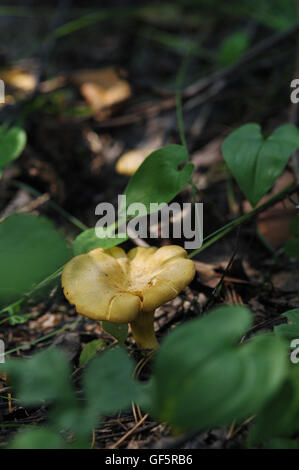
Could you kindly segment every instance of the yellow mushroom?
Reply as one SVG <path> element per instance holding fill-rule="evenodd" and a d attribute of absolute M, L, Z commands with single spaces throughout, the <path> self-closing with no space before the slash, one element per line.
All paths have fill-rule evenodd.
<path fill-rule="evenodd" d="M 115 168 L 117 173 L 129 176 L 132 176 L 143 162 L 155 149 L 138 149 L 132 150 L 127 152 L 120 157 L 117 162 Z"/>
<path fill-rule="evenodd" d="M 181 246 L 169 245 L 158 249 L 154 247 L 137 247 L 130 250 L 127 254 L 122 248 L 116 247 L 106 250 L 99 248 L 75 257 L 67 263 L 63 270 L 62 277 L 62 285 L 65 296 L 70 303 L 75 305 L 77 312 L 95 320 L 119 323 L 129 323 L 135 340 L 139 347 L 147 349 L 156 349 L 158 345 L 154 331 L 154 312 L 157 307 L 175 298 L 191 281 L 195 274 L 195 267 L 194 262 L 188 259 L 186 251 Z"/>

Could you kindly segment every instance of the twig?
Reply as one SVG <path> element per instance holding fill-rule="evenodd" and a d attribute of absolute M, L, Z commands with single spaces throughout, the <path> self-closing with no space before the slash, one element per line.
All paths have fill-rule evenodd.
<path fill-rule="evenodd" d="M 36 209 L 42 205 L 46 202 L 48 202 L 50 198 L 49 194 L 46 193 L 42 195 L 31 201 L 15 211 L 13 212 L 16 213 L 22 213 L 31 212 Z M 4 215 L 6 216 L 0 217 L 0 222 L 1 222 L 5 219 L 8 214 Z"/>
<path fill-rule="evenodd" d="M 264 203 L 254 209 L 250 212 L 241 216 L 237 219 L 235 219 L 226 225 L 227 226 L 222 227 L 206 237 L 203 241 L 203 245 L 199 248 L 191 252 L 187 257 L 191 258 L 205 249 L 209 246 L 217 241 L 222 238 L 232 230 L 241 224 L 249 222 L 250 220 L 280 201 L 299 190 L 299 185 L 292 183 L 287 186 L 281 191 L 273 196 Z"/>
<path fill-rule="evenodd" d="M 233 81 L 237 79 L 246 72 L 246 65 L 252 62 L 272 48 L 285 41 L 295 35 L 299 32 L 299 21 L 297 23 L 284 32 L 274 34 L 262 41 L 246 53 L 233 65 L 210 75 L 195 82 L 186 88 L 182 93 L 182 101 L 186 110 L 203 104 L 218 94 Z M 176 96 L 171 96 L 156 103 L 148 102 L 137 105 L 129 114 L 105 120 L 97 124 L 99 128 L 106 127 L 115 127 L 135 123 L 145 118 L 153 117 L 161 112 L 173 109 L 176 105 Z"/>
<path fill-rule="evenodd" d="M 228 272 L 232 265 L 237 253 L 239 248 L 239 243 L 240 227 L 239 225 L 238 229 L 236 245 L 231 257 L 222 275 L 215 288 L 213 289 L 211 297 L 207 303 L 206 306 L 206 310 L 210 309 L 214 304 L 217 297 L 219 293 L 220 288 L 224 281 Z"/>
<path fill-rule="evenodd" d="M 145 414 L 141 420 L 123 436 L 117 442 L 111 446 L 108 447 L 108 449 L 115 449 L 125 441 L 147 418 L 149 414 Z"/>
<path fill-rule="evenodd" d="M 226 79 L 230 76 L 235 76 L 236 72 L 240 74 L 244 73 L 244 65 L 247 64 L 266 52 L 273 47 L 295 35 L 299 32 L 299 21 L 297 23 L 284 32 L 275 34 L 262 41 L 246 53 L 233 65 L 222 70 L 216 72 L 205 78 L 199 80 L 186 88 L 183 94 L 186 97 L 194 96 L 212 84 L 220 80 Z"/>

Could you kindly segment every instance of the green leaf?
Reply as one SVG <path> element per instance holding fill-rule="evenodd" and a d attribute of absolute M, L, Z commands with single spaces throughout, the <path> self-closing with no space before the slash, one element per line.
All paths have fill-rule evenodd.
<path fill-rule="evenodd" d="M 46 427 L 40 426 L 39 425 L 38 429 L 21 431 L 16 434 L 9 446 L 9 449 L 63 449 L 67 447 L 67 445 L 62 438 L 59 433 Z"/>
<path fill-rule="evenodd" d="M 174 386 L 177 385 L 177 375 L 170 373 L 176 369 L 177 360 L 179 362 L 181 371 L 185 370 L 186 376 L 203 361 L 207 360 L 208 357 L 216 353 L 221 353 L 224 349 L 237 343 L 242 335 L 250 328 L 252 322 L 252 318 L 249 310 L 243 307 L 234 307 L 222 306 L 213 310 L 213 312 L 199 319 L 189 321 L 173 331 L 163 341 L 156 359 L 155 368 L 155 376 L 160 385 L 164 384 L 165 380 L 165 370 L 169 369 L 166 387 L 174 389 L 172 393 L 176 393 Z"/>
<path fill-rule="evenodd" d="M 229 424 L 234 420 L 239 421 L 257 412 L 276 391 L 285 377 L 287 365 L 285 342 L 271 335 L 259 335 L 243 345 L 236 343 L 250 326 L 251 318 L 249 311 L 241 307 L 222 307 L 203 318 L 189 322 L 171 333 L 162 344 L 154 365 L 153 382 L 153 398 L 149 409 L 157 419 L 168 422 L 178 431 L 202 430 Z"/>
<path fill-rule="evenodd" d="M 106 350 L 99 356 L 93 359 L 89 364 L 84 374 L 83 381 L 84 388 L 88 405 L 94 412 L 107 415 L 129 408 L 131 402 L 138 399 L 140 392 L 138 383 L 133 378 L 134 365 L 123 348 L 116 347 L 110 350 Z"/>
<path fill-rule="evenodd" d="M 112 336 L 117 339 L 120 345 L 124 344 L 127 338 L 128 334 L 128 324 L 118 324 L 107 321 L 101 321 L 102 328 L 106 331 Z"/>
<path fill-rule="evenodd" d="M 193 372 L 210 357 L 216 354 L 220 354 L 227 348 L 236 344 L 240 338 L 250 327 L 252 320 L 249 310 L 243 307 L 230 307 L 225 306 L 217 308 L 211 313 L 202 318 L 190 321 L 182 325 L 170 333 L 163 342 L 156 358 L 154 369 L 154 379 L 157 385 L 156 390 L 156 395 L 153 401 L 153 412 L 156 416 L 161 410 L 165 410 L 170 406 L 176 406 L 177 390 L 181 388 L 182 380 L 186 377 L 192 376 Z"/>
<path fill-rule="evenodd" d="M 17 127 L 13 127 L 7 130 L 5 126 L 1 125 L 0 128 L 0 178 L 3 169 L 7 165 L 21 154 L 26 144 L 26 134 L 24 130 Z"/>
<path fill-rule="evenodd" d="M 274 327 L 274 331 L 276 335 L 278 335 L 282 336 L 288 340 L 291 341 L 291 340 L 299 338 L 299 309 L 293 309 L 289 311 L 288 311 L 282 315 L 282 317 L 286 317 L 288 321 L 288 323 L 282 324 Z"/>
<path fill-rule="evenodd" d="M 169 145 L 155 151 L 149 155 L 131 178 L 126 189 L 125 194 L 127 198 L 127 207 L 131 204 L 138 202 L 145 205 L 149 214 L 150 212 L 150 203 L 168 203 L 183 189 L 190 179 L 193 172 L 194 166 L 188 162 L 180 171 L 177 167 L 187 161 L 188 157 L 187 151 L 182 145 Z"/>
<path fill-rule="evenodd" d="M 284 169 L 291 155 L 299 146 L 299 131 L 294 125 L 284 125 L 278 128 L 266 139 L 262 137 L 260 125 L 254 123 L 250 123 L 243 126 L 231 133 L 225 140 L 222 147 L 224 158 L 229 168 L 249 202 L 254 206 L 258 203 L 263 196 L 268 192 Z"/>
<path fill-rule="evenodd" d="M 48 415 L 49 421 L 55 429 L 65 433 L 70 433 L 73 435 L 72 444 L 71 443 L 72 448 L 84 448 L 88 447 L 88 441 L 90 442 L 92 434 L 92 430 L 96 427 L 99 427 L 99 416 L 93 409 L 84 404 L 80 406 L 78 402 L 69 402 L 66 401 L 62 402 L 55 402 L 52 406 Z"/>
<path fill-rule="evenodd" d="M 64 353 L 57 349 L 53 348 L 36 354 L 32 358 L 24 360 L 22 359 L 12 359 L 0 365 L 0 370 L 7 373 L 20 401 L 25 405 L 32 406 L 38 404 L 42 401 L 51 401 L 56 400 L 69 402 L 74 400 L 73 390 L 70 383 L 70 369 L 68 361 Z"/>
<path fill-rule="evenodd" d="M 190 179 L 194 168 L 193 164 L 187 163 L 184 168 L 179 170 L 178 166 L 187 161 L 188 157 L 187 151 L 183 146 L 177 145 L 169 145 L 158 150 L 149 155 L 132 177 L 125 191 L 127 207 L 132 204 L 137 202 L 145 204 L 147 213 L 155 211 L 150 209 L 150 203 L 155 203 L 160 204 L 169 202 L 183 189 Z M 113 226 L 102 229 L 107 232 L 107 236 L 102 238 L 97 237 L 96 233 L 94 228 L 86 230 L 75 239 L 73 247 L 75 255 L 82 254 L 99 247 L 107 249 L 122 243 L 128 239 L 128 236 L 123 234 L 118 237 L 112 237 L 111 232 Z M 119 221 L 120 224 L 125 221 Z M 119 208 L 120 210 L 125 208 Z"/>
<path fill-rule="evenodd" d="M 100 248 L 107 249 L 122 243 L 128 239 L 128 236 L 124 236 L 112 238 L 109 238 L 109 236 L 102 238 L 97 237 L 95 230 L 95 228 L 91 228 L 86 230 L 77 236 L 73 243 L 74 254 L 77 255 L 83 254 L 92 250 L 96 248 Z"/>
<path fill-rule="evenodd" d="M 63 236 L 55 229 L 50 221 L 43 217 L 39 217 L 29 214 L 18 214 L 7 217 L 4 221 L 0 223 L 0 306 L 5 305 L 17 299 L 23 294 L 32 289 L 34 285 L 41 281 L 51 274 L 64 264 L 71 257 L 71 252 Z"/>
<path fill-rule="evenodd" d="M 232 34 L 222 42 L 219 52 L 218 59 L 219 64 L 223 67 L 229 66 L 235 63 L 239 59 L 241 58 L 250 45 L 248 33 L 240 31 Z"/>
<path fill-rule="evenodd" d="M 79 362 L 80 367 L 82 367 L 94 357 L 100 349 L 106 347 L 106 343 L 102 340 L 96 339 L 92 341 L 91 341 L 85 345 L 80 355 Z"/>
<path fill-rule="evenodd" d="M 251 380 L 244 389 L 247 393 L 247 398 L 241 414 L 243 418 L 245 413 L 247 417 L 259 411 L 264 404 L 273 396 L 283 383 L 288 371 L 287 344 L 282 338 L 275 337 L 273 334 L 265 333 L 267 334 L 259 334 L 251 339 L 243 345 L 237 348 L 237 353 L 244 357 L 244 367 L 247 368 L 251 367 L 254 373 Z"/>
<path fill-rule="evenodd" d="M 22 324 L 27 322 L 28 321 L 28 317 L 24 315 L 11 315 L 9 319 L 10 326 L 11 325 Z"/>
<path fill-rule="evenodd" d="M 281 438 L 290 437 L 299 430 L 299 371 L 297 366 L 292 366 L 286 379 L 282 385 L 271 399 L 265 405 L 258 415 L 249 433 L 248 442 L 249 447 L 257 446 L 266 441 L 275 438 Z"/>

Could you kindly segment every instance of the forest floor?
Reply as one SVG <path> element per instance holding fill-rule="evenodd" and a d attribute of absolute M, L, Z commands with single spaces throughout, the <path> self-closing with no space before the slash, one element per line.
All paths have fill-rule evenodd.
<path fill-rule="evenodd" d="M 175 91 L 179 72 L 190 46 L 197 45 L 188 62 L 183 85 L 183 119 L 190 158 L 195 166 L 195 181 L 199 201 L 204 203 L 204 236 L 250 210 L 250 206 L 226 169 L 221 151 L 221 143 L 232 130 L 248 122 L 258 122 L 266 135 L 283 123 L 295 121 L 290 101 L 290 84 L 296 68 L 296 30 L 292 25 L 281 31 L 251 17 L 223 9 L 213 11 L 207 4 L 197 15 L 191 10 L 174 7 L 162 14 L 153 10 L 138 15 L 131 13 L 121 15 L 112 8 L 107 19 L 60 37 L 54 37 L 41 46 L 37 40 L 44 29 L 49 30 L 49 18 L 40 14 L 24 17 L 0 17 L 0 65 L 33 77 L 34 85 L 29 91 L 7 87 L 11 102 L 0 109 L 0 121 L 23 122 L 28 135 L 28 143 L 21 157 L 6 170 L 0 188 L 0 218 L 21 211 L 47 215 L 71 241 L 80 231 L 72 222 L 70 214 L 90 228 L 96 224 L 95 206 L 101 202 L 117 203 L 117 196 L 123 193 L 129 177 L 116 174 L 115 161 L 126 151 L 138 148 L 155 148 L 180 141 L 177 125 Z M 290 309 L 299 307 L 299 264 L 285 256 L 280 249 L 290 236 L 290 223 L 296 212 L 295 195 L 282 201 L 227 235 L 195 257 L 197 272 L 195 279 L 183 294 L 156 312 L 156 332 L 159 340 L 175 325 L 200 315 L 215 305 L 223 303 L 248 305 L 256 318 L 252 332 L 271 329 L 282 321 L 281 314 Z M 15 355 L 29 357 L 36 351 L 56 345 L 64 350 L 73 364 L 75 377 L 80 377 L 78 359 L 83 346 L 91 340 L 102 338 L 109 344 L 114 341 L 97 323 L 77 315 L 57 286 L 48 296 L 29 301 L 20 313 L 28 315 L 28 321 L 13 325 L 5 323 L 0 326 L 0 338 L 4 339 L 8 350 L 15 350 Z M 246 425 L 176 438 L 171 435 L 168 427 L 141 416 L 134 410 L 108 419 L 94 432 L 92 448 L 239 448 L 246 432 Z M 48 411 L 44 408 L 29 410 L 13 402 L 9 385 L 0 379 L 0 445 L 6 444 L 13 433 L 24 426 L 42 424 L 46 419 Z M 88 69 L 94 71 L 93 81 L 101 80 L 102 68 L 107 68 L 128 86 L 126 98 L 104 109 L 92 109 L 89 105 L 96 102 L 96 91 L 83 86 L 88 81 L 83 72 Z M 238 31 L 246 32 L 250 44 L 242 56 L 227 67 L 221 65 L 226 55 L 219 56 L 219 46 L 225 38 Z M 290 164 L 266 199 L 293 180 L 293 171 Z M 145 239 L 146 243 L 158 246 L 171 243 L 184 244 L 179 240 Z M 137 361 L 142 359 L 130 335 L 126 344 Z M 185 189 L 176 201 L 192 202 L 192 189 Z M 141 373 L 142 378 L 149 376 L 149 362 Z M 133 247 L 135 242 L 130 240 L 123 245 L 125 249 Z"/>

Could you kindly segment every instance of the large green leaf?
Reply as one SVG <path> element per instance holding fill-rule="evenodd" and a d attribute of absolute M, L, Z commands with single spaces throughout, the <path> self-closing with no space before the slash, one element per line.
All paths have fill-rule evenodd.
<path fill-rule="evenodd" d="M 155 361 L 152 385 L 153 400 L 149 409 L 157 419 L 168 422 L 176 429 L 181 431 L 200 430 L 229 424 L 234 420 L 239 421 L 257 412 L 276 391 L 285 377 L 287 365 L 285 342 L 272 335 L 261 335 L 240 346 L 236 343 L 250 326 L 250 313 L 243 307 L 222 307 L 202 319 L 189 322 L 169 335 L 163 343 Z"/>
<path fill-rule="evenodd" d="M 7 130 L 5 126 L 0 126 L 0 177 L 5 166 L 19 156 L 22 152 L 26 144 L 26 134 L 24 130 L 17 127 L 13 127 Z"/>
<path fill-rule="evenodd" d="M 13 359 L 9 360 L 4 364 L 0 365 L 0 371 L 7 372 L 11 385 L 12 384 L 15 396 L 26 406 L 40 406 L 46 403 L 51 403 L 51 407 L 48 415 L 49 421 L 59 431 L 69 431 L 75 433 L 81 444 L 89 437 L 92 429 L 96 424 L 98 419 L 98 415 L 90 412 L 89 407 L 79 406 L 79 403 L 75 396 L 73 388 L 70 380 L 71 374 L 71 370 L 69 362 L 65 354 L 58 349 L 52 348 L 36 354 L 31 359 Z M 22 448 L 22 446 L 46 446 L 42 438 L 43 432 L 41 432 L 41 438 L 36 440 L 36 435 L 24 434 L 17 435 L 12 444 L 14 448 Z M 49 431 L 49 445 L 56 449 L 61 445 L 61 440 L 58 440 L 59 435 L 55 436 L 50 430 L 45 428 L 45 437 Z"/>
<path fill-rule="evenodd" d="M 273 334 L 268 333 L 257 335 L 243 345 L 238 347 L 236 353 L 243 357 L 244 368 L 252 368 L 254 374 L 243 389 L 247 395 L 246 404 L 242 404 L 242 409 L 240 415 L 242 418 L 258 412 L 261 408 L 277 391 L 283 382 L 288 372 L 287 343 L 281 338 L 277 338 Z"/>
<path fill-rule="evenodd" d="M 105 351 L 91 361 L 88 365 L 84 374 L 83 381 L 84 389 L 89 408 L 95 412 L 93 413 L 110 414 L 128 408 L 132 401 L 138 400 L 140 393 L 140 389 L 138 384 L 133 378 L 134 365 L 123 348 L 116 347 L 110 350 Z"/>
<path fill-rule="evenodd" d="M 37 429 L 21 431 L 16 434 L 13 439 L 9 446 L 9 449 L 63 449 L 68 446 L 59 433 L 46 427 L 39 426 Z"/>
<path fill-rule="evenodd" d="M 41 281 L 51 274 L 65 263 L 71 257 L 71 252 L 63 236 L 56 230 L 48 219 L 28 214 L 18 214 L 7 217 L 4 221 L 0 223 L 0 305 L 4 305 L 17 299 L 24 293 L 28 291 L 37 283 Z"/>
<path fill-rule="evenodd" d="M 299 131 L 294 125 L 284 125 L 278 128 L 266 139 L 263 138 L 260 126 L 254 123 L 250 123 L 243 126 L 231 133 L 225 140 L 222 147 L 224 158 L 230 170 L 250 203 L 255 206 L 273 185 L 285 167 L 291 155 L 299 146 Z"/>
<path fill-rule="evenodd" d="M 28 406 L 35 405 L 44 401 L 50 401 L 73 402 L 74 396 L 72 388 L 70 384 L 70 369 L 68 361 L 64 353 L 54 348 L 36 354 L 31 358 L 26 360 L 22 359 L 10 359 L 5 363 L 0 365 L 0 370 L 7 372 L 13 387 L 22 403 Z"/>
<path fill-rule="evenodd" d="M 299 431 L 299 373 L 298 366 L 292 366 L 288 375 L 283 384 L 271 399 L 265 405 L 258 415 L 250 432 L 248 442 L 249 446 L 256 446 L 269 439 L 291 437 L 294 433 Z"/>
<path fill-rule="evenodd" d="M 182 145 L 169 145 L 155 151 L 148 156 L 132 177 L 129 182 L 125 192 L 127 199 L 127 206 L 136 202 L 145 204 L 148 213 L 150 213 L 150 203 L 168 203 L 182 190 L 190 179 L 194 168 L 193 164 L 188 163 L 181 169 L 177 168 L 182 164 L 186 162 L 188 158 L 187 150 Z"/>
<path fill-rule="evenodd" d="M 31 406 L 52 403 L 48 415 L 48 421 L 51 429 L 46 428 L 38 440 L 35 435 L 18 435 L 12 444 L 13 449 L 30 446 L 45 446 L 43 436 L 49 435 L 49 447 L 58 448 L 63 444 L 56 434 L 50 430 L 70 432 L 75 436 L 70 445 L 73 448 L 84 448 L 89 445 L 92 429 L 99 424 L 99 414 L 107 415 L 128 408 L 133 400 L 141 401 L 142 387 L 133 379 L 134 365 L 123 348 L 118 347 L 104 352 L 90 361 L 83 373 L 83 390 L 84 396 L 79 401 L 76 397 L 70 380 L 71 376 L 70 365 L 64 353 L 54 348 L 35 354 L 31 359 L 11 359 L 0 365 L 0 371 L 7 373 L 16 398 L 26 406 Z M 91 359 L 85 356 L 85 360 Z"/>
<path fill-rule="evenodd" d="M 181 369 L 181 373 L 185 372 L 188 375 L 210 356 L 221 352 L 226 348 L 235 345 L 251 326 L 252 318 L 249 310 L 243 307 L 233 307 L 224 306 L 216 308 L 211 314 L 205 316 L 200 319 L 189 321 L 173 331 L 166 337 L 161 346 L 156 359 L 155 370 L 155 377 L 159 384 L 162 394 L 166 398 L 165 392 L 163 390 L 163 384 L 168 388 L 173 389 L 172 393 L 176 394 L 176 388 L 178 379 L 176 374 L 171 372 L 176 370 L 178 362 Z M 164 373 L 168 368 L 169 372 L 166 384 Z"/>

